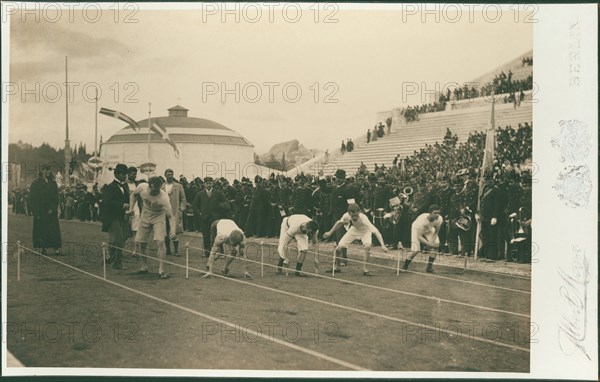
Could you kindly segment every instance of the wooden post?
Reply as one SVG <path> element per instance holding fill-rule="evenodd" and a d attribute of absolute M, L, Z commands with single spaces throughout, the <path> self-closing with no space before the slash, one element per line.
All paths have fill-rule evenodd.
<path fill-rule="evenodd" d="M 21 242 L 19 241 L 17 241 L 17 249 L 16 253 L 17 257 L 17 281 L 20 281 L 20 260 L 22 249 Z"/>
<path fill-rule="evenodd" d="M 101 248 L 102 248 L 101 253 L 102 251 L 103 272 L 103 276 L 106 281 L 106 262 L 107 248 L 107 244 L 104 242 L 103 241 Z"/>
<path fill-rule="evenodd" d="M 397 268 L 397 275 L 399 275 L 400 271 L 400 264 L 402 255 L 404 251 L 403 249 L 402 242 L 398 242 L 398 251 Z"/>
<path fill-rule="evenodd" d="M 190 243 L 188 240 L 185 245 L 186 264 L 186 279 L 190 278 L 189 277 L 189 249 Z"/>
<path fill-rule="evenodd" d="M 337 245 L 334 249 L 333 255 L 332 272 L 332 277 L 336 276 L 335 275 L 335 267 L 336 261 Z"/>
<path fill-rule="evenodd" d="M 262 241 L 260 242 L 261 248 L 261 277 L 264 277 L 264 241 Z"/>

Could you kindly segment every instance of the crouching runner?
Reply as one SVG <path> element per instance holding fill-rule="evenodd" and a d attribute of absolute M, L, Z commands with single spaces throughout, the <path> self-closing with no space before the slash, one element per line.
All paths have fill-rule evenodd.
<path fill-rule="evenodd" d="M 300 214 L 295 214 L 283 219 L 280 232 L 278 249 L 279 259 L 277 271 L 278 276 L 282 274 L 282 267 L 288 268 L 289 260 L 288 251 L 288 247 L 292 240 L 296 240 L 298 249 L 298 255 L 296 265 L 295 276 L 307 277 L 301 270 L 309 247 L 309 239 L 314 244 L 318 244 L 318 231 L 319 227 L 318 223 L 309 218 L 308 216 Z M 314 260 L 316 272 L 318 273 L 318 259 L 315 254 Z"/>
<path fill-rule="evenodd" d="M 355 240 L 360 240 L 363 246 L 364 251 L 363 260 L 363 275 L 368 276 L 374 275 L 366 268 L 370 257 L 370 251 L 372 243 L 372 234 L 375 234 L 380 243 L 384 243 L 382 235 L 376 227 L 371 223 L 366 215 L 360 212 L 360 207 L 356 204 L 350 204 L 348 207 L 348 212 L 344 214 L 340 220 L 335 223 L 334 227 L 323 235 L 325 239 L 329 238 L 334 232 L 344 225 L 352 225 L 339 242 L 336 248 L 336 267 L 335 272 L 340 272 L 339 266 L 340 264 L 340 256 L 342 249 L 346 248 Z M 381 247 L 384 252 L 388 252 L 388 249 L 384 246 Z"/>
<path fill-rule="evenodd" d="M 412 224 L 411 237 L 412 243 L 411 247 L 412 253 L 406 260 L 402 270 L 408 270 L 409 265 L 416 255 L 426 250 L 429 254 L 428 264 L 426 270 L 429 273 L 434 273 L 432 266 L 439 249 L 439 244 L 438 235 L 444 219 L 440 216 L 441 210 L 439 206 L 434 204 L 429 207 L 429 213 L 424 213 L 418 216 Z"/>
<path fill-rule="evenodd" d="M 226 256 L 225 266 L 222 271 L 223 275 L 229 276 L 229 267 L 239 250 L 239 255 L 244 257 L 243 268 L 243 277 L 251 279 L 253 278 L 251 274 L 247 272 L 246 264 L 245 243 L 245 237 L 243 232 L 236 224 L 233 220 L 225 219 L 221 219 L 213 222 L 211 226 L 211 240 L 212 246 L 208 262 L 208 272 L 202 278 L 210 277 L 213 273 L 213 264 L 217 253 L 225 254 L 224 250 L 226 244 L 229 248 L 229 256 Z"/>

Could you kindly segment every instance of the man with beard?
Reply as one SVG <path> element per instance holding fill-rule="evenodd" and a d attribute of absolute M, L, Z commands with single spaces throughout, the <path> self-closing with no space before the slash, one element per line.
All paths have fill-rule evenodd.
<path fill-rule="evenodd" d="M 342 169 L 338 169 L 335 174 L 335 179 L 331 195 L 331 199 L 329 213 L 332 221 L 339 221 L 348 210 L 348 206 L 351 204 L 356 204 L 360 202 L 357 191 L 346 184 L 346 172 Z M 338 244 L 344 236 L 345 232 L 345 229 L 339 229 L 334 231 L 335 233 L 335 239 Z M 347 248 L 341 248 L 341 256 L 344 261 L 342 261 L 342 265 L 347 265 Z"/>
<path fill-rule="evenodd" d="M 175 233 L 173 243 L 173 256 L 179 256 L 178 250 L 179 246 L 179 242 L 176 235 L 183 233 L 182 215 L 186 208 L 187 203 L 185 193 L 182 185 L 174 180 L 174 171 L 171 169 L 166 169 L 164 175 L 165 173 L 166 182 L 163 186 L 163 190 L 165 190 L 170 200 L 172 212 L 175 218 L 176 226 L 171 226 L 168 220 L 166 222 L 166 233 L 165 238 L 166 254 L 167 256 L 171 255 L 169 235 L 173 230 Z"/>
<path fill-rule="evenodd" d="M 33 244 L 34 248 L 40 248 L 43 255 L 46 255 L 46 248 L 53 248 L 54 254 L 59 255 L 62 245 L 61 235 L 58 216 L 58 206 L 59 200 L 58 187 L 53 176 L 49 165 L 42 165 L 40 168 L 39 178 L 34 181 L 31 185 L 30 194 L 31 211 L 33 215 Z"/>
<path fill-rule="evenodd" d="M 204 180 L 204 190 L 202 190 L 197 193 L 193 202 L 194 214 L 199 217 L 202 231 L 204 251 L 204 256 L 207 257 L 210 255 L 211 245 L 211 226 L 214 221 L 221 218 L 221 212 L 220 205 L 222 206 L 226 201 L 224 194 L 219 190 L 213 189 L 214 183 L 212 177 L 206 177 Z"/>

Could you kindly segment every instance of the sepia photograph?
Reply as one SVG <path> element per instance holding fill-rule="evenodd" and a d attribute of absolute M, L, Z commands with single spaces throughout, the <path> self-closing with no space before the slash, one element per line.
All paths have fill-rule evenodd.
<path fill-rule="evenodd" d="M 341 376 L 533 377 L 549 347 L 574 362 L 591 363 L 577 375 L 584 379 L 597 375 L 597 102 L 597 53 L 580 53 L 582 36 L 596 36 L 584 14 L 598 9 L 578 6 L 564 28 L 566 65 L 548 58 L 536 28 L 552 27 L 541 4 L 152 3 L 2 3 L 3 121 L 3 373 L 52 375 Z M 554 86 L 584 89 L 592 113 L 579 115 L 544 102 L 557 96 Z M 541 303 L 558 322 L 551 327 L 532 312 Z M 578 224 L 566 218 L 585 220 L 587 239 L 578 241 Z M 546 110 L 564 111 L 559 120 L 539 120 Z M 554 239 L 570 249 L 557 254 Z"/>

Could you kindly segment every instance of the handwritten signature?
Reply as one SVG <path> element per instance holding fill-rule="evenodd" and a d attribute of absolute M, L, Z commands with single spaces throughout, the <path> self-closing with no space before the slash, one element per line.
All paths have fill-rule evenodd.
<path fill-rule="evenodd" d="M 574 257 L 571 266 L 570 273 L 559 268 L 559 273 L 564 283 L 559 287 L 559 292 L 564 302 L 558 333 L 559 346 L 564 354 L 571 356 L 578 348 L 590 361 L 591 359 L 583 345 L 584 340 L 586 339 L 587 315 L 587 288 L 590 281 L 589 270 L 589 263 L 584 250 L 575 246 L 573 247 Z"/>

